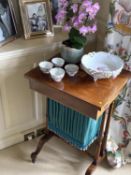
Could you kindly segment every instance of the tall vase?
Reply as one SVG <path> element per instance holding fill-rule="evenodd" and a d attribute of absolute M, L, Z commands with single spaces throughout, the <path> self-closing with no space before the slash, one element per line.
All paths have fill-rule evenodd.
<path fill-rule="evenodd" d="M 75 64 L 80 62 L 81 58 L 84 53 L 84 48 L 78 49 L 73 48 L 69 47 L 65 46 L 67 45 L 62 44 L 61 49 L 61 56 L 65 61 L 66 63 L 70 63 Z"/>

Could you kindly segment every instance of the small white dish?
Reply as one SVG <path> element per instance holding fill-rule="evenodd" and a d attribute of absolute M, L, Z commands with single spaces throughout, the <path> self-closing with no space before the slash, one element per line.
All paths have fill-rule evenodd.
<path fill-rule="evenodd" d="M 50 74 L 52 79 L 57 82 L 59 82 L 64 78 L 65 74 L 65 70 L 61 68 L 57 67 L 54 68 L 53 67 L 50 71 Z"/>
<path fill-rule="evenodd" d="M 79 70 L 79 66 L 78 66 L 74 64 L 67 64 L 65 67 L 66 73 L 71 77 L 75 76 L 78 72 Z"/>
<path fill-rule="evenodd" d="M 64 59 L 57 57 L 55 59 L 54 57 L 51 61 L 54 65 L 58 67 L 62 67 L 63 66 L 65 62 Z"/>
<path fill-rule="evenodd" d="M 44 73 L 48 74 L 51 68 L 52 69 L 53 68 L 53 64 L 51 62 L 47 61 L 43 61 L 39 63 L 40 70 Z"/>

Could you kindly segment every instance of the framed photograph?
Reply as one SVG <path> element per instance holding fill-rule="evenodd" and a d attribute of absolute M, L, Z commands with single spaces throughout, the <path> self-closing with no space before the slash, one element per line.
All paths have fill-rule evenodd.
<path fill-rule="evenodd" d="M 11 1 L 12 0 L 0 0 L 0 46 L 2 46 L 11 41 L 15 39 L 17 35 L 16 19 L 15 16 L 13 5 Z"/>
<path fill-rule="evenodd" d="M 24 31 L 25 40 L 26 39 L 28 39 L 36 37 L 43 35 L 48 36 L 52 36 L 54 32 L 53 29 L 51 13 L 50 3 L 49 0 L 19 0 L 20 9 L 21 13 L 22 20 Z"/>

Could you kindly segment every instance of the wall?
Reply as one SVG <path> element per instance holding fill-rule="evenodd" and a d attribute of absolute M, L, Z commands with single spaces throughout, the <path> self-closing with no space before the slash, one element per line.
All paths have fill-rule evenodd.
<path fill-rule="evenodd" d="M 98 50 L 103 50 L 104 46 L 104 44 L 106 33 L 106 26 L 108 18 L 109 10 L 109 6 L 110 0 L 94 0 L 98 2 L 99 2 L 100 6 L 100 10 L 97 16 L 97 20 L 98 24 L 97 22 L 98 30 L 96 36 L 97 36 L 96 41 L 97 41 L 96 48 Z"/>

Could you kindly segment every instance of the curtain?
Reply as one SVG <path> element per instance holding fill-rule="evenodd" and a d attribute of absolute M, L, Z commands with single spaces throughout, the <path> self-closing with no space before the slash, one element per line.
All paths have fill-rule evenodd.
<path fill-rule="evenodd" d="M 110 11 L 108 23 L 107 28 L 107 34 L 106 41 L 105 45 L 107 50 L 110 52 L 118 55 L 124 60 L 125 64 L 125 69 L 131 72 L 131 0 L 112 0 L 110 4 Z M 129 80 L 129 81 L 124 89 L 117 99 L 115 103 L 115 110 L 112 118 L 110 132 L 111 137 L 113 138 L 121 150 L 123 150 L 124 156 L 124 158 L 128 163 L 131 162 L 131 80 Z"/>

